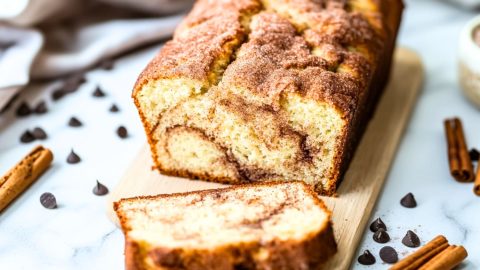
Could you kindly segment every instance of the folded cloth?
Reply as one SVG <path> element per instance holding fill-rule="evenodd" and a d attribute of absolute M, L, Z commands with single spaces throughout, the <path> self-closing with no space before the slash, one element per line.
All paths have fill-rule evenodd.
<path fill-rule="evenodd" d="M 24 85 L 29 82 L 29 71 L 35 57 L 39 52 L 43 43 L 43 38 L 41 34 L 33 30 L 11 27 L 0 24 L 0 89 L 8 87 L 14 87 Z"/>
<path fill-rule="evenodd" d="M 170 36 L 183 17 L 182 12 L 189 8 L 194 0 L 35 0 L 0 0 L 0 111 L 7 101 L 32 80 L 41 79 L 50 79 L 65 75 L 89 68 L 102 60 L 111 58 L 144 45 L 163 40 Z"/>
<path fill-rule="evenodd" d="M 454 4 L 457 4 L 467 8 L 475 9 L 476 8 L 480 8 L 480 0 L 443 0 Z"/>
<path fill-rule="evenodd" d="M 0 113 L 2 113 L 4 109 L 6 109 L 9 102 L 19 91 L 22 87 L 6 87 L 8 88 L 4 88 L 0 89 Z"/>
<path fill-rule="evenodd" d="M 93 65 L 102 59 L 112 57 L 140 46 L 146 44 L 169 37 L 183 16 L 173 16 L 159 19 L 112 20 L 79 27 L 75 29 L 65 28 L 53 29 L 45 34 L 49 44 L 41 51 L 36 60 L 31 71 L 32 78 L 37 79 L 41 79 L 52 78 L 71 73 Z"/>

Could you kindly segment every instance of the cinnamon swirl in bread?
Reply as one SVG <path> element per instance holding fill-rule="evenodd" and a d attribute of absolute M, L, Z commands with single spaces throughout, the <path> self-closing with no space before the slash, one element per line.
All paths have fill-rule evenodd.
<path fill-rule="evenodd" d="M 125 253 L 127 270 L 153 269 L 176 270 L 180 269 L 223 270 L 253 269 L 298 270 L 320 269 L 322 263 L 337 251 L 330 221 L 330 213 L 309 186 L 301 182 L 238 186 L 230 188 L 178 194 L 123 199 L 115 204 L 115 209 L 120 220 L 126 239 Z"/>
<path fill-rule="evenodd" d="M 334 195 L 338 183 L 345 171 L 388 77 L 395 40 L 403 6 L 400 0 L 199 0 L 174 35 L 141 74 L 135 86 L 133 96 L 145 128 L 155 164 L 162 173 L 230 184 L 266 181 L 300 180 L 312 185 L 319 194 Z"/>

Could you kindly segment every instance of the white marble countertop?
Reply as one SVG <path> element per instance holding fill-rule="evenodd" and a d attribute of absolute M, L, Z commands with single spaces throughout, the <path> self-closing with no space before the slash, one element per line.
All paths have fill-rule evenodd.
<path fill-rule="evenodd" d="M 43 99 L 47 100 L 49 111 L 46 115 L 35 115 L 17 120 L 12 109 L 0 116 L 0 172 L 5 172 L 33 147 L 34 143 L 21 145 L 18 138 L 25 129 L 39 126 L 45 129 L 50 138 L 40 142 L 54 151 L 55 159 L 52 168 L 5 211 L 0 214 L 0 269 L 123 269 L 123 235 L 105 216 L 105 198 L 94 196 L 91 191 L 97 179 L 112 189 L 145 140 L 142 128 L 130 97 L 130 92 L 138 72 L 159 48 L 155 47 L 125 57 L 116 62 L 113 71 L 97 70 L 87 74 L 88 81 L 78 92 L 56 102 L 50 100 L 51 86 L 28 87 L 13 106 L 24 100 L 34 104 Z M 424 243 L 439 234 L 444 234 L 452 243 L 464 245 L 469 252 L 468 260 L 462 265 L 461 269 L 480 269 L 480 198 L 473 195 L 471 185 L 457 183 L 449 176 L 442 121 L 447 117 L 458 115 L 463 119 L 469 145 L 480 147 L 480 128 L 475 126 L 480 122 L 480 112 L 467 102 L 460 93 L 456 77 L 456 53 L 458 36 L 462 26 L 475 14 L 437 1 L 423 0 L 409 0 L 399 40 L 401 45 L 413 48 L 421 54 L 426 68 L 425 86 L 414 112 L 371 220 L 380 216 L 387 225 L 392 240 L 387 244 L 397 248 L 401 259 L 410 250 L 399 242 L 408 229 L 416 231 Z M 353 269 L 384 269 L 388 266 L 382 263 L 377 253 L 382 246 L 372 241 L 372 235 L 367 228 L 357 253 L 369 248 L 378 260 L 374 266 L 362 266 L 354 262 Z M 55 210 L 44 209 L 38 202 L 42 192 L 53 192 L 60 207 Z M 418 208 L 408 209 L 399 206 L 399 199 L 408 192 L 413 192 L 418 202 Z M 69 165 L 65 161 L 71 147 L 84 159 L 79 164 Z M 131 135 L 123 141 L 115 135 L 115 129 L 120 125 L 126 125 Z M 85 123 L 83 127 L 75 129 L 67 126 L 69 116 L 76 116 Z M 98 84 L 107 93 L 107 97 L 94 99 L 91 94 Z M 122 110 L 115 115 L 107 110 L 115 102 Z"/>

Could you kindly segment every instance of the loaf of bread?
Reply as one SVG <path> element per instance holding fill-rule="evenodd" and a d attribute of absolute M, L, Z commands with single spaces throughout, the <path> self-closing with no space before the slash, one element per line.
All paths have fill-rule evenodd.
<path fill-rule="evenodd" d="M 313 186 L 319 194 L 334 195 L 338 183 L 346 169 L 389 75 L 390 64 L 403 6 L 401 0 L 198 0 L 193 9 L 176 31 L 172 40 L 168 42 L 140 75 L 133 91 L 133 96 L 145 128 L 156 167 L 165 174 L 232 184 L 266 181 L 302 180 Z"/>
<path fill-rule="evenodd" d="M 243 185 L 222 189 L 148 197 L 140 197 L 120 200 L 114 206 L 125 235 L 126 270 L 147 270 L 152 269 L 175 270 L 185 269 L 194 270 L 307 270 L 320 269 L 322 263 L 337 251 L 330 221 L 330 214 L 311 187 L 302 182 L 281 182 L 250 185 Z"/>

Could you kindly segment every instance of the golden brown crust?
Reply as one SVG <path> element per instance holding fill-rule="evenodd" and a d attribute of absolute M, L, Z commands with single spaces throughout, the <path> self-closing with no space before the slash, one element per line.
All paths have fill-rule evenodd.
<path fill-rule="evenodd" d="M 125 239 L 125 268 L 129 270 L 146 270 L 148 269 L 144 262 L 139 245 L 136 242 Z"/>
<path fill-rule="evenodd" d="M 209 73 L 211 72 L 218 57 L 226 52 L 225 44 L 236 39 L 243 40 L 247 31 L 242 24 L 242 17 L 246 13 L 252 13 L 259 9 L 260 5 L 255 0 L 223 1 L 217 1 L 199 0 L 195 5 L 192 11 L 175 33 L 174 39 L 166 43 L 161 50 L 147 66 L 140 75 L 134 88 L 133 97 L 148 82 L 164 78 L 187 78 L 204 82 L 206 88 L 217 81 L 209 81 Z"/>
<path fill-rule="evenodd" d="M 260 3 L 255 0 L 218 1 L 198 0 L 189 14 L 176 30 L 175 32 L 174 39 L 184 35 L 188 34 L 188 30 L 193 28 L 193 27 L 210 20 L 215 20 L 218 16 L 222 16 L 228 14 L 228 16 L 237 19 L 235 20 L 241 19 L 242 14 L 250 14 L 258 12 L 262 8 Z M 222 27 L 219 24 L 217 27 Z"/>
<path fill-rule="evenodd" d="M 375 16 L 381 28 L 376 31 L 380 31 L 379 35 L 384 36 L 385 43 L 383 50 L 379 52 L 376 61 L 376 68 L 372 78 L 368 83 L 369 95 L 363 105 L 359 110 L 356 119 L 354 119 L 352 127 L 345 137 L 345 144 L 344 151 L 340 159 L 337 161 L 339 165 L 339 179 L 341 179 L 345 173 L 352 158 L 356 148 L 367 126 L 369 120 L 372 116 L 379 99 L 389 79 L 393 54 L 395 47 L 397 35 L 400 25 L 404 6 L 402 0 L 372 0 L 380 10 L 382 16 Z"/>
<path fill-rule="evenodd" d="M 148 251 L 140 249 L 139 245 L 128 237 L 129 226 L 126 218 L 119 209 L 121 203 L 131 202 L 135 200 L 147 199 L 156 199 L 170 197 L 181 197 L 190 194 L 200 194 L 204 196 L 220 192 L 261 186 L 265 187 L 281 185 L 277 182 L 238 185 L 225 188 L 169 194 L 163 194 L 151 196 L 144 196 L 122 199 L 114 204 L 114 208 L 119 218 L 121 227 L 126 236 L 125 245 L 126 270 L 145 270 L 151 268 L 145 264 L 145 256 L 150 257 L 158 269 L 195 269 L 216 270 L 233 269 L 277 269 L 294 270 L 321 269 L 322 264 L 337 251 L 337 247 L 332 230 L 331 213 L 310 186 L 300 181 L 292 181 L 291 183 L 299 183 L 304 187 L 308 194 L 312 196 L 316 205 L 320 207 L 327 216 L 327 221 L 317 233 L 308 236 L 300 241 L 288 241 L 265 243 L 250 242 L 217 248 L 213 250 L 167 249 L 158 247 Z M 253 255 L 263 249 L 274 255 L 267 260 L 256 260 Z M 284 185 L 289 183 L 281 183 Z"/>
<path fill-rule="evenodd" d="M 208 76 L 215 61 L 225 50 L 223 46 L 228 42 L 235 39 L 240 39 L 243 34 L 242 27 L 238 21 L 224 15 L 211 19 L 195 27 L 195 31 L 190 30 L 188 34 L 167 42 L 163 47 L 159 54 L 152 60 L 141 75 L 137 84 L 142 85 L 149 81 L 152 81 L 164 78 L 175 78 L 184 77 L 200 81 L 205 83 L 207 88 L 209 85 Z M 222 27 L 215 27 L 218 25 Z"/>
<path fill-rule="evenodd" d="M 248 42 L 243 44 L 238 53 L 236 60 L 230 64 L 225 72 L 220 86 L 225 89 L 239 87 L 248 90 L 248 95 L 260 96 L 265 103 L 278 110 L 281 95 L 291 92 L 296 92 L 313 99 L 327 102 L 339 107 L 347 114 L 355 109 L 359 89 L 361 89 L 356 81 L 346 74 L 340 74 L 329 71 L 335 68 L 322 57 L 311 55 L 309 44 L 296 31 L 289 21 L 274 13 L 268 12 L 262 12 L 254 18 Z"/>

